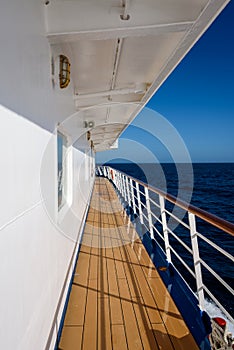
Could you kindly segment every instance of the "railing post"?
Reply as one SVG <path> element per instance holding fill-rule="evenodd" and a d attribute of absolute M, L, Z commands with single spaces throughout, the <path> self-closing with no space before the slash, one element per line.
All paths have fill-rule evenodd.
<path fill-rule="evenodd" d="M 120 174 L 121 173 L 117 172 L 116 173 L 117 182 L 116 183 L 118 191 L 121 193 L 120 178 Z"/>
<path fill-rule="evenodd" d="M 127 201 L 127 197 L 126 184 L 124 179 L 125 177 L 126 176 L 122 175 L 123 189 L 124 193 L 123 193 L 125 201 Z"/>
<path fill-rule="evenodd" d="M 119 189 L 119 174 L 115 169 L 115 184 L 118 191 Z"/>
<path fill-rule="evenodd" d="M 107 177 L 106 167 L 103 167 L 104 178 L 105 177 Z"/>
<path fill-rule="evenodd" d="M 165 209 L 165 201 L 163 196 L 159 195 L 160 213 L 161 213 L 162 225 L 164 238 L 165 250 L 168 263 L 169 262 L 171 262 L 171 256 L 169 238 L 168 231 L 166 214 Z"/>
<path fill-rule="evenodd" d="M 139 215 L 141 224 L 143 224 L 143 220 L 142 209 L 140 195 L 139 187 L 139 183 L 138 182 L 134 182 L 136 183 L 137 197 L 138 203 Z"/>
<path fill-rule="evenodd" d="M 196 229 L 196 222 L 195 215 L 189 212 L 188 211 L 188 216 L 190 229 L 191 241 L 192 245 L 193 257 L 195 273 L 196 279 L 197 291 L 199 303 L 201 309 L 204 310 L 204 292 L 203 287 L 202 276 L 200 260 L 198 243 Z"/>
<path fill-rule="evenodd" d="M 106 168 L 107 173 L 107 177 L 110 181 L 110 171 L 109 166 L 108 168 Z"/>
<path fill-rule="evenodd" d="M 121 176 L 119 172 L 118 173 L 118 186 L 120 194 L 122 194 L 122 189 Z"/>
<path fill-rule="evenodd" d="M 154 239 L 154 235 L 152 219 L 151 210 L 150 205 L 149 192 L 147 187 L 144 187 L 146 200 L 146 204 L 148 216 L 149 227 L 150 235 L 151 239 Z"/>
<path fill-rule="evenodd" d="M 124 198 L 125 198 L 124 186 L 123 177 L 123 176 L 120 172 L 120 176 L 121 188 L 121 193 Z"/>
<path fill-rule="evenodd" d="M 129 183 L 128 178 L 129 177 L 125 176 L 125 181 L 127 193 L 127 199 L 129 207 L 131 207 L 131 200 L 129 188 Z"/>
<path fill-rule="evenodd" d="M 135 201 L 134 190 L 133 185 L 133 181 L 130 177 L 130 179 L 131 193 L 132 197 L 133 211 L 135 215 L 136 213 L 136 206 Z"/>

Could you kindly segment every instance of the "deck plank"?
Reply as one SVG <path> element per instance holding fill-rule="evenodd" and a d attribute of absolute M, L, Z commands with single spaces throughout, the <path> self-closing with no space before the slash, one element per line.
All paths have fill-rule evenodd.
<path fill-rule="evenodd" d="M 73 327 L 65 326 L 67 327 L 64 327 L 60 342 L 59 346 L 59 350 L 64 350 L 68 349 L 79 350 L 81 349 L 82 343 L 83 326 L 79 326 Z"/>
<path fill-rule="evenodd" d="M 97 290 L 97 279 L 91 279 L 88 284 L 88 288 L 87 303 L 85 312 L 84 327 L 83 345 L 82 348 L 83 350 L 92 349 L 96 349 L 97 339 L 97 319 L 98 315 L 97 302 L 98 295 Z"/>
<path fill-rule="evenodd" d="M 118 285 L 116 273 L 115 263 L 113 259 L 112 259 L 108 261 L 107 268 L 108 276 L 110 305 L 111 323 L 113 325 L 123 325 L 122 305 L 121 304 Z"/>
<path fill-rule="evenodd" d="M 60 350 L 112 350 L 138 350 L 146 349 L 177 350 L 198 349 L 182 318 L 138 236 L 133 226 L 123 210 L 112 185 L 105 179 L 97 177 L 95 184 L 78 259 L 59 346 Z"/>
<path fill-rule="evenodd" d="M 120 296 L 122 300 L 123 315 L 126 334 L 127 342 L 129 350 L 131 349 L 134 350 L 143 349 L 143 345 L 141 341 L 141 338 L 138 326 L 138 323 L 135 316 L 134 307 L 131 299 L 130 292 L 128 286 L 127 280 L 125 279 L 121 279 L 119 284 L 120 292 Z"/>
<path fill-rule="evenodd" d="M 115 324 L 113 325 L 112 326 L 112 330 L 111 328 L 112 334 L 112 340 L 113 338 L 112 346 L 113 350 L 120 350 L 118 349 L 124 350 L 128 350 L 127 345 L 126 338 L 125 329 L 123 325 Z"/>

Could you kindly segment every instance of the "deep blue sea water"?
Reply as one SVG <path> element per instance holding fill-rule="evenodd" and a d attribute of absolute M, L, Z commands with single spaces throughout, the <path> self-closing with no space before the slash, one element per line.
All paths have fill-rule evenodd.
<path fill-rule="evenodd" d="M 234 163 L 196 163 L 192 165 L 184 164 L 138 164 L 129 163 L 125 164 L 109 164 L 114 168 L 118 169 L 138 179 L 148 183 L 153 186 L 161 189 L 171 194 L 189 202 L 194 205 L 233 223 L 234 223 Z M 228 259 L 224 259 L 216 252 L 210 250 L 206 244 L 200 242 L 200 254 L 203 259 L 208 262 L 217 273 L 221 274 L 222 278 L 230 284 L 234 289 L 234 269 L 233 264 Z M 214 241 L 217 245 L 222 247 L 234 256 L 234 237 L 217 229 L 216 229 L 198 219 L 197 225 L 197 229 L 207 237 Z M 204 269 L 204 279 L 210 289 L 215 290 L 215 295 L 225 306 L 234 317 L 234 297 L 225 292 L 224 288 Z M 177 232 L 189 246 L 190 240 L 187 230 L 186 233 L 182 228 L 178 228 Z M 190 279 L 190 285 L 194 287 L 194 282 L 187 272 L 183 271 L 185 277 Z M 188 254 L 179 247 L 176 248 L 181 249 L 180 254 L 184 257 Z M 177 262 L 179 268 L 182 269 L 179 262 Z M 193 260 L 188 258 L 191 265 Z"/>

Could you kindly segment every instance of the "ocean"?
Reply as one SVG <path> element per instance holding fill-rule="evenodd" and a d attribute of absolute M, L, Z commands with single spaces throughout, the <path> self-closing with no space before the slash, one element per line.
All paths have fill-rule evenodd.
<path fill-rule="evenodd" d="M 159 164 L 111 163 L 110 166 L 126 173 L 136 178 L 188 202 L 221 218 L 234 223 L 234 163 L 204 163 L 184 164 Z M 217 252 L 213 250 L 211 251 L 205 243 L 199 241 L 200 253 L 201 258 L 205 261 L 234 289 L 234 267 L 231 261 L 223 257 Z M 234 237 L 215 228 L 210 225 L 198 220 L 197 225 L 197 230 L 208 238 L 212 240 L 219 246 L 227 250 L 230 254 L 234 255 Z M 234 318 L 234 297 L 228 292 L 226 292 L 224 287 L 205 269 L 203 269 L 203 279 L 205 283 L 214 294 L 222 303 Z M 194 280 L 190 275 L 176 259 L 174 262 L 185 278 L 189 280 L 190 287 L 194 288 Z M 189 245 L 191 240 L 187 231 L 185 232 L 181 226 L 176 229 L 177 234 Z M 187 256 L 187 253 L 180 245 L 175 243 L 175 247 L 185 259 L 187 257 L 190 265 L 192 265 L 192 258 Z M 208 296 L 206 296 L 208 310 L 212 309 L 215 314 L 217 309 L 210 301 Z"/>

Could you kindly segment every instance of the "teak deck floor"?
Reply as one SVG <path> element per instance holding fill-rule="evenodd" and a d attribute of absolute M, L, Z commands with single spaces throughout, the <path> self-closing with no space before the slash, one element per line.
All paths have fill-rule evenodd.
<path fill-rule="evenodd" d="M 105 178 L 97 178 L 95 184 L 75 273 L 59 346 L 60 350 L 76 350 L 80 349 L 89 350 L 97 349 L 99 350 L 114 349 L 118 350 L 157 349 L 171 350 L 176 349 L 192 350 L 198 348 L 194 340 L 152 263 L 132 224 L 124 212 L 112 185 Z"/>

